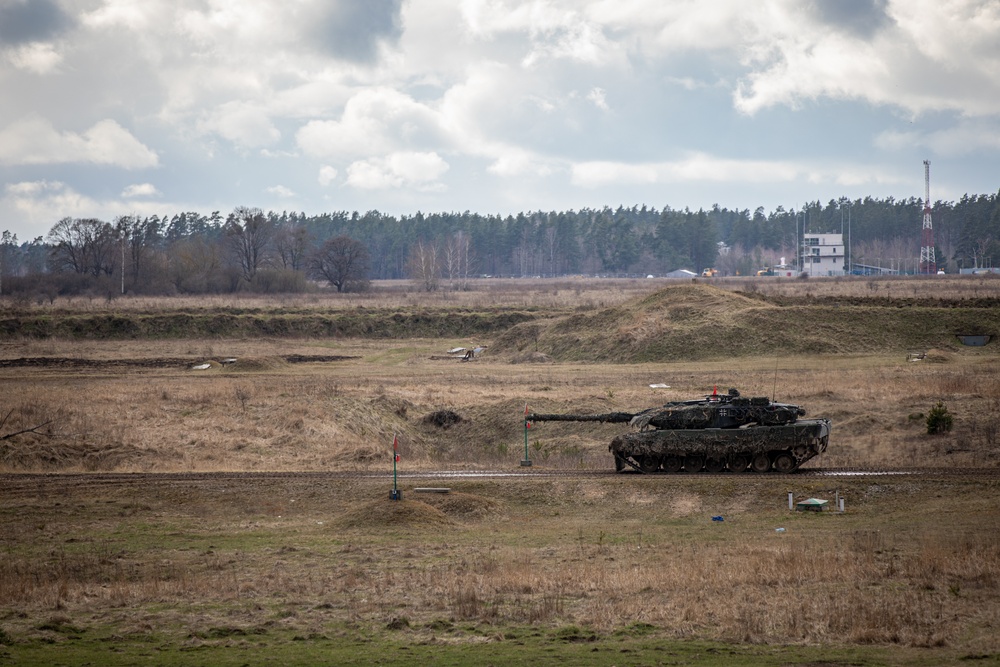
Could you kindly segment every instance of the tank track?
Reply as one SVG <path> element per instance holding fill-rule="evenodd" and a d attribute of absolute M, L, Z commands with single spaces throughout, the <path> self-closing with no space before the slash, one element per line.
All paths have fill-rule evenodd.
<path fill-rule="evenodd" d="M 830 419 L 810 419 L 776 426 L 757 425 L 735 429 L 668 429 L 626 433 L 615 438 L 609 446 L 609 451 L 614 455 L 616 472 L 631 468 L 644 473 L 710 472 L 715 473 L 726 471 L 740 471 L 792 473 L 804 463 L 825 451 L 829 440 Z"/>

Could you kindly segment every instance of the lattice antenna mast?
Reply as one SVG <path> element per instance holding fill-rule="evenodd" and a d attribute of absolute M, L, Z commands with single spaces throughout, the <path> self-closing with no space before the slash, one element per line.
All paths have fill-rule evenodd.
<path fill-rule="evenodd" d="M 923 213 L 922 240 L 920 259 L 920 272 L 927 274 L 936 274 L 935 243 L 932 222 L 929 181 L 930 183 L 930 160 L 924 160 L 925 174 L 925 204 Z"/>

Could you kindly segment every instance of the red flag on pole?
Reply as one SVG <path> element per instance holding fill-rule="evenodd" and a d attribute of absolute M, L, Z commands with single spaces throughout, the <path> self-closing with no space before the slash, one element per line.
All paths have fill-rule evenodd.
<path fill-rule="evenodd" d="M 528 407 L 528 403 L 526 403 L 525 406 L 524 417 L 525 415 L 525 427 L 530 429 L 531 423 L 527 420 L 529 412 Z"/>
<path fill-rule="evenodd" d="M 398 463 L 400 459 L 398 451 L 398 437 L 394 434 L 393 444 L 394 456 L 394 461 Z"/>

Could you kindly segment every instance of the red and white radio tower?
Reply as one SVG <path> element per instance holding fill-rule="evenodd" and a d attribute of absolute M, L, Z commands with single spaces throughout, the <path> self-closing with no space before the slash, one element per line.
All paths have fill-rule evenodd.
<path fill-rule="evenodd" d="M 936 267 L 934 233 L 933 231 L 929 187 L 929 180 L 930 160 L 924 160 L 925 174 L 925 204 L 923 213 L 922 240 L 919 269 L 920 273 L 929 274 L 933 275 L 937 273 Z"/>

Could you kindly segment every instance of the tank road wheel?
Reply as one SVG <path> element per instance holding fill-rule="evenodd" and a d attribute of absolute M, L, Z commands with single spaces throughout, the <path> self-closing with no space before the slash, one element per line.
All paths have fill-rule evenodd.
<path fill-rule="evenodd" d="M 762 453 L 755 456 L 752 460 L 751 467 L 754 472 L 762 473 L 770 470 L 771 464 L 770 460 L 766 454 Z"/>
<path fill-rule="evenodd" d="M 687 455 L 684 460 L 684 467 L 687 471 L 692 473 L 700 471 L 704 465 L 705 461 L 703 457 L 699 455 Z"/>
<path fill-rule="evenodd" d="M 783 452 L 776 457 L 774 461 L 774 467 L 777 472 L 782 473 L 789 473 L 795 469 L 795 461 L 789 453 Z"/>
<path fill-rule="evenodd" d="M 681 457 L 674 455 L 668 455 L 664 458 L 663 465 L 664 470 L 669 473 L 679 473 L 683 466 L 683 460 Z"/>
<path fill-rule="evenodd" d="M 708 457 L 705 462 L 705 471 L 711 473 L 718 473 L 725 469 L 726 464 L 724 458 Z"/>
<path fill-rule="evenodd" d="M 642 457 L 639 465 L 640 469 L 643 473 L 654 473 L 660 468 L 660 461 L 659 457 L 651 455 L 646 455 Z"/>
<path fill-rule="evenodd" d="M 738 473 L 744 472 L 750 466 L 750 457 L 745 454 L 735 454 L 729 461 L 728 466 L 730 471 Z"/>

